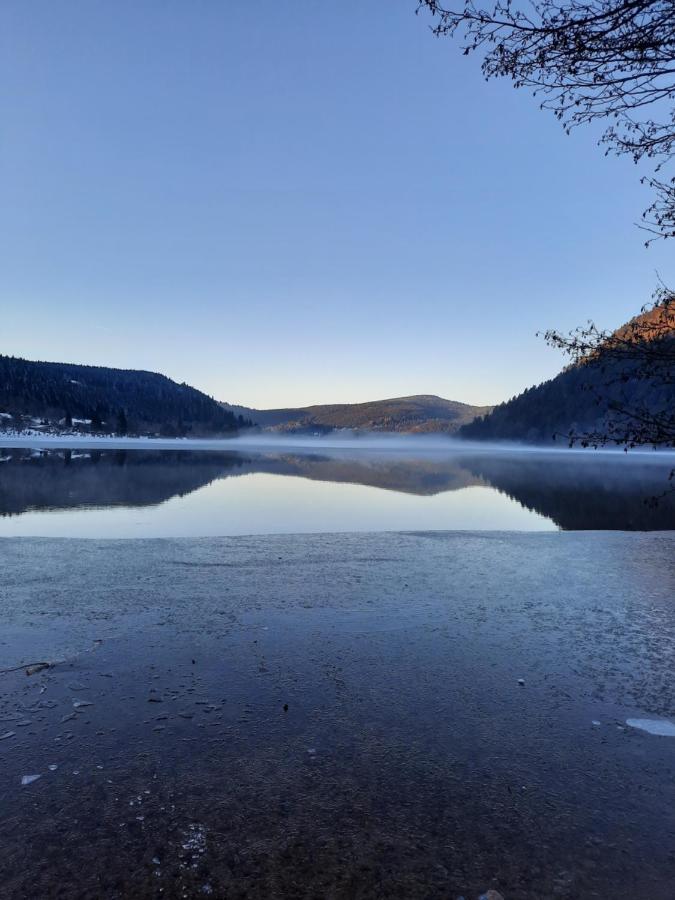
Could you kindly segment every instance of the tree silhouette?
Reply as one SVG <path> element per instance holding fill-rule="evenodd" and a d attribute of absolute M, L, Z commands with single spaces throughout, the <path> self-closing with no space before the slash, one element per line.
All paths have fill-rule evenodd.
<path fill-rule="evenodd" d="M 418 9 L 427 9 L 434 18 L 434 34 L 461 37 L 464 53 L 483 53 L 482 70 L 486 78 L 509 77 L 517 88 L 530 88 L 540 99 L 541 108 L 551 110 L 568 132 L 578 126 L 606 122 L 600 141 L 607 151 L 650 166 L 642 181 L 652 188 L 654 200 L 643 214 L 642 227 L 651 234 L 647 241 L 675 236 L 675 178 L 663 170 L 675 154 L 675 6 L 672 0 L 541 0 L 523 4 L 509 0 L 465 0 L 458 9 L 447 8 L 438 0 L 419 0 Z M 569 355 L 580 368 L 575 377 L 586 391 L 595 392 L 597 405 L 608 408 L 600 429 L 571 429 L 569 442 L 596 446 L 611 442 L 627 448 L 642 444 L 675 447 L 675 413 L 673 400 L 675 361 L 675 309 L 673 293 L 661 287 L 652 304 L 622 330 L 609 334 L 591 323 L 568 334 L 548 331 L 545 339 Z M 477 432 L 493 429 L 501 417 L 513 427 L 516 409 L 507 405 L 474 426 Z M 518 400 L 517 409 L 531 406 L 531 400 Z M 539 390 L 538 400 L 555 389 Z"/>
<path fill-rule="evenodd" d="M 461 36 L 464 53 L 483 52 L 482 70 L 487 79 L 506 76 L 519 88 L 528 88 L 541 98 L 541 107 L 552 111 L 567 129 L 604 120 L 609 123 L 600 139 L 607 151 L 630 156 L 636 162 L 652 163 L 642 180 L 652 188 L 655 199 L 643 215 L 643 226 L 655 237 L 675 237 L 675 179 L 661 171 L 675 153 L 675 11 L 672 0 L 543 0 L 526 4 L 512 3 L 508 0 L 467 0 L 457 9 L 446 8 L 439 0 L 419 0 L 418 10 L 425 8 L 434 16 L 433 32 L 438 35 Z"/>
<path fill-rule="evenodd" d="M 642 309 L 641 314 L 615 332 L 602 331 L 592 322 L 566 334 L 551 330 L 545 333 L 546 342 L 564 352 L 576 366 L 593 368 L 601 377 L 584 381 L 583 388 L 595 395 L 598 404 L 606 401 L 611 415 L 601 430 L 571 431 L 568 436 L 571 444 L 579 443 L 586 447 L 611 443 L 630 448 L 639 445 L 650 445 L 656 447 L 675 447 L 675 293 L 662 285 L 656 292 L 653 302 Z M 649 391 L 638 390 L 640 383 L 645 383 Z"/>

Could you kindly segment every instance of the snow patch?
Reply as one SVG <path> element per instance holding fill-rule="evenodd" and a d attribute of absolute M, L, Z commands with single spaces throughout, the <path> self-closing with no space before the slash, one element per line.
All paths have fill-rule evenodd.
<path fill-rule="evenodd" d="M 645 731 L 653 735 L 675 737 L 675 723 L 668 720 L 650 719 L 641 719 L 629 718 L 625 722 L 631 727 Z"/>

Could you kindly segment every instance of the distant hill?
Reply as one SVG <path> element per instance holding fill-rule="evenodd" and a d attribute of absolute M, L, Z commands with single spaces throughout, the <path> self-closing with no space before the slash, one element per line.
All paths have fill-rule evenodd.
<path fill-rule="evenodd" d="M 599 352 L 590 360 L 569 366 L 553 379 L 532 387 L 462 427 L 459 434 L 462 438 L 484 440 L 508 440 L 547 443 L 573 432 L 606 431 L 609 423 L 620 420 L 611 406 L 619 405 L 633 409 L 641 407 L 654 411 L 675 410 L 675 381 L 665 385 L 663 378 L 656 380 L 631 376 L 636 367 L 629 359 L 606 358 Z M 650 334 L 657 335 L 663 340 L 675 341 L 675 331 L 669 336 L 652 326 L 660 319 L 658 308 L 637 317 L 616 331 L 613 335 L 629 340 L 637 322 L 646 326 L 641 331 L 643 339 L 651 340 Z"/>
<path fill-rule="evenodd" d="M 238 423 L 235 416 L 207 395 L 185 384 L 179 384 L 160 374 L 150 372 L 48 362 L 40 362 L 0 355 L 0 427 L 24 427 L 28 426 L 61 427 L 100 432 L 176 435 L 220 434 L 235 431 Z"/>
<path fill-rule="evenodd" d="M 365 430 L 384 432 L 410 432 L 415 433 L 434 432 L 453 433 L 477 416 L 489 412 L 490 407 L 477 407 L 431 395 L 418 395 L 356 404 L 319 405 L 299 408 L 260 410 L 222 403 L 223 408 L 235 415 L 249 419 L 262 428 L 282 432 L 327 432 L 339 429 Z"/>

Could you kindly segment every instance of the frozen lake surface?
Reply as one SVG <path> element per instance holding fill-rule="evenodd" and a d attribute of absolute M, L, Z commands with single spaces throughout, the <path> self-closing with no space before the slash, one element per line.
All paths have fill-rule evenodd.
<path fill-rule="evenodd" d="M 483 533 L 428 533 L 285 536 L 115 541 L 0 539 L 0 670 L 0 709 L 0 892 L 4 898 L 62 897 L 318 897 L 475 898 L 491 887 L 510 900 L 593 898 L 672 900 L 675 877 L 675 740 L 626 725 L 627 720 L 675 721 L 672 685 L 675 639 L 675 533 Z"/>
<path fill-rule="evenodd" d="M 137 537 L 191 537 L 227 535 L 425 530 L 665 530 L 675 528 L 675 492 L 666 495 L 675 456 L 647 453 L 593 452 L 473 447 L 446 440 L 393 438 L 362 440 L 297 438 L 285 440 L 199 442 L 131 440 L 78 441 L 23 439 L 27 446 L 0 449 L 0 536 Z"/>

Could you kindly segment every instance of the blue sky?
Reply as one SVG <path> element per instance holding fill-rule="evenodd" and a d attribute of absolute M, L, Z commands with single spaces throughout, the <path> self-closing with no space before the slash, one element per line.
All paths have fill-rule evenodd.
<path fill-rule="evenodd" d="M 0 309 L 2 316 L 0 352 L 28 357 L 158 370 L 227 401 L 265 407 L 431 393 L 475 403 L 496 403 L 557 372 L 562 360 L 534 334 L 539 329 L 572 327 L 591 318 L 610 328 L 628 319 L 649 297 L 659 274 L 675 282 L 673 246 L 663 243 L 644 249 L 644 235 L 634 225 L 650 198 L 631 162 L 605 158 L 588 130 L 569 137 L 532 97 L 503 83 L 484 83 L 477 61 L 463 57 L 454 41 L 434 39 L 414 0 L 263 0 L 254 4 L 214 0 L 140 0 L 47 2 L 6 0 L 0 9 Z"/>

